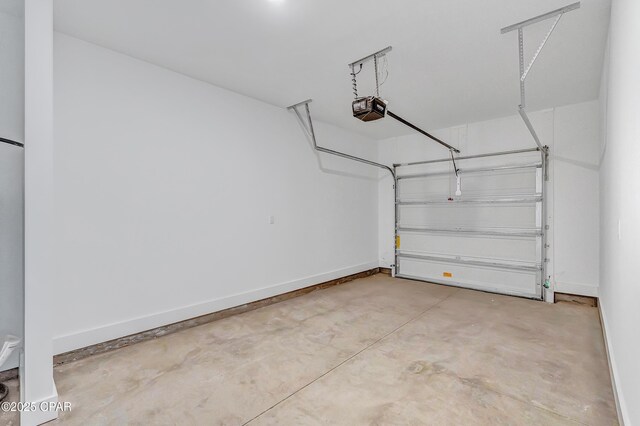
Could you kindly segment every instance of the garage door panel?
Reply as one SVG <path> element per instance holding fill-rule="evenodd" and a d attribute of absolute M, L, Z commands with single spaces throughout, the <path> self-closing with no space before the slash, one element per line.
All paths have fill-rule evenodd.
<path fill-rule="evenodd" d="M 500 196 L 513 195 L 530 194 L 535 187 L 536 177 L 535 169 L 530 169 L 523 171 L 508 171 L 493 173 L 484 173 L 476 175 L 471 175 L 461 174 L 461 183 L 463 192 L 465 196 L 481 196 L 502 195 Z"/>
<path fill-rule="evenodd" d="M 462 204 L 440 204 L 427 206 L 399 206 L 398 212 L 399 216 L 398 224 L 402 227 L 443 227 L 447 228 L 454 227 L 497 228 L 511 229 L 516 228 L 536 228 L 536 209 L 527 204 L 502 206 L 498 208 L 492 205 Z"/>
<path fill-rule="evenodd" d="M 537 298 L 540 292 L 539 288 L 538 273 L 521 271 L 504 270 L 439 262 L 400 258 L 398 267 L 399 275 L 428 281 L 501 293 Z"/>
<path fill-rule="evenodd" d="M 456 235 L 444 235 L 409 232 L 400 232 L 400 243 L 399 248 L 404 252 L 427 253 L 451 256 L 459 256 L 483 258 L 491 258 L 501 261 L 518 261 L 536 263 L 539 253 L 536 238 L 517 238 Z"/>
<path fill-rule="evenodd" d="M 398 193 L 403 200 L 445 199 L 446 199 L 452 194 L 451 190 L 456 191 L 452 186 L 451 179 L 448 175 L 446 176 L 436 176 L 429 178 L 399 180 L 398 187 Z"/>
<path fill-rule="evenodd" d="M 534 168 L 523 170 L 510 170 L 491 173 L 482 173 L 470 175 L 461 174 L 461 184 L 465 197 L 485 197 L 499 194 L 503 196 L 512 195 L 530 194 L 535 187 L 536 177 L 536 172 Z M 425 200 L 441 199 L 445 200 L 449 197 L 454 195 L 456 190 L 456 180 L 453 174 L 448 175 L 406 179 L 399 179 L 398 193 L 402 200 Z"/>

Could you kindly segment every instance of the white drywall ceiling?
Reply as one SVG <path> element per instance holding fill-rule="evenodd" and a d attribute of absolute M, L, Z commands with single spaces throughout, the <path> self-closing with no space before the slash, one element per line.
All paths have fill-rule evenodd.
<path fill-rule="evenodd" d="M 380 139 L 410 133 L 409 129 L 389 119 L 373 123 L 361 123 L 350 117 L 351 85 L 347 63 L 387 46 L 394 46 L 388 58 L 390 75 L 381 92 L 390 102 L 390 110 L 429 130 L 512 114 L 519 102 L 518 87 L 517 32 L 500 35 L 500 28 L 568 4 L 572 0 L 408 0 L 402 1 L 358 0 L 55 0 L 55 24 L 56 30 L 279 106 L 285 106 L 309 98 L 314 98 L 313 113 L 318 119 Z M 582 0 L 582 8 L 563 17 L 528 78 L 528 105 L 532 110 L 584 101 L 597 98 L 610 8 L 610 0 Z M 527 57 L 531 56 L 551 24 L 547 20 L 525 29 Z M 373 71 L 368 67 L 358 76 L 362 94 L 372 91 Z"/>

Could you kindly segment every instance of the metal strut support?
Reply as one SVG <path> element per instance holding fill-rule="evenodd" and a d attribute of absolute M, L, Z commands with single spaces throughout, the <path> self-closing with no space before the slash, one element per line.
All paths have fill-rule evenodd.
<path fill-rule="evenodd" d="M 519 63 L 520 104 L 518 108 L 518 112 L 532 136 L 539 149 L 545 153 L 548 148 L 542 144 L 529 119 L 526 113 L 525 81 L 532 67 L 539 55 L 558 23 L 563 14 L 572 10 L 580 8 L 580 1 L 566 6 L 529 19 L 509 26 L 501 29 L 501 33 L 504 34 L 516 30 L 518 31 Z M 523 29 L 528 26 L 555 17 L 555 20 L 535 52 L 526 69 L 524 63 L 524 40 Z"/>
<path fill-rule="evenodd" d="M 492 153 L 458 157 L 458 160 L 464 160 L 497 156 L 525 153 L 540 151 L 540 148 L 529 148 L 525 149 L 507 151 L 497 152 Z M 423 164 L 427 164 L 445 162 L 451 161 L 451 158 L 442 158 L 438 159 L 405 163 L 395 163 L 393 167 L 407 166 L 411 166 Z"/>
<path fill-rule="evenodd" d="M 348 159 L 366 164 L 384 169 L 390 173 L 394 181 L 394 188 L 396 183 L 396 177 L 392 168 L 388 166 L 352 155 L 326 148 L 318 146 L 313 126 L 309 105 L 313 101 L 309 99 L 287 107 L 288 110 L 294 110 L 299 121 L 312 141 L 314 149 L 317 151 L 333 155 Z M 304 105 L 307 118 L 307 120 L 304 119 L 298 108 Z"/>
<path fill-rule="evenodd" d="M 524 68 L 524 43 L 523 32 L 522 28 L 519 28 L 518 31 L 519 57 L 519 74 L 523 76 Z M 526 104 L 525 93 L 525 81 L 522 79 L 520 79 L 520 98 L 521 98 L 519 108 L 525 108 Z"/>
<path fill-rule="evenodd" d="M 556 26 L 563 14 L 559 14 L 556 18 L 554 22 L 541 43 L 537 49 L 529 63 L 529 64 L 524 72 L 521 72 L 521 78 L 520 76 L 521 81 L 524 81 L 535 61 L 551 35 Z"/>
<path fill-rule="evenodd" d="M 542 151 L 546 151 L 547 147 L 543 146 L 537 134 L 526 113 L 524 107 L 520 104 L 518 111 L 520 115 L 526 126 L 530 132 L 539 149 Z"/>

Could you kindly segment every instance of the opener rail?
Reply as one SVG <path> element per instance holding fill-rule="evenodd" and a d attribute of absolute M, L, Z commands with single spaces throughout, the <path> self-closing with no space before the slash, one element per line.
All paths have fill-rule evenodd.
<path fill-rule="evenodd" d="M 407 121 L 401 117 L 390 111 L 387 111 L 387 115 L 395 119 L 401 123 L 415 130 L 433 140 L 444 146 L 453 152 L 460 153 L 460 151 L 454 147 L 446 143 Z"/>
<path fill-rule="evenodd" d="M 13 140 L 1 137 L 0 138 L 0 143 L 4 143 L 20 147 L 24 147 L 24 144 Z"/>

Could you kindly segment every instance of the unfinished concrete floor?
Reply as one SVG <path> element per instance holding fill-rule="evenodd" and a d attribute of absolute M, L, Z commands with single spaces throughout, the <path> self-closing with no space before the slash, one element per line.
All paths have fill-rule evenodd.
<path fill-rule="evenodd" d="M 58 423 L 84 425 L 95 424 L 266 425 L 403 424 L 459 425 L 464 424 L 611 425 L 618 424 L 597 309 L 569 303 L 548 304 L 516 298 L 392 278 L 379 274 L 132 346 L 57 367 L 54 375 L 61 401 L 70 401 L 73 411 L 62 413 Z"/>
<path fill-rule="evenodd" d="M 19 388 L 19 381 L 16 377 L 16 379 L 7 380 L 4 384 L 8 387 L 9 393 L 3 402 L 16 403 L 20 401 Z M 19 425 L 19 413 L 16 411 L 6 411 L 0 408 L 0 425 L 5 426 L 15 426 Z"/>

